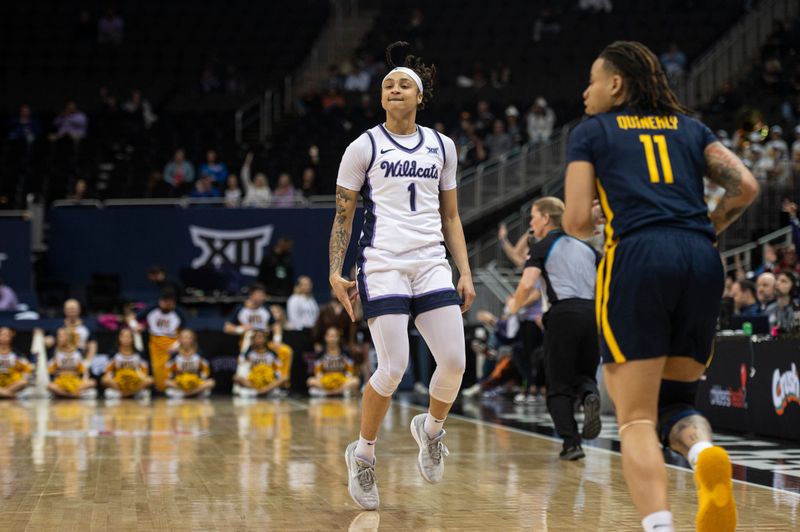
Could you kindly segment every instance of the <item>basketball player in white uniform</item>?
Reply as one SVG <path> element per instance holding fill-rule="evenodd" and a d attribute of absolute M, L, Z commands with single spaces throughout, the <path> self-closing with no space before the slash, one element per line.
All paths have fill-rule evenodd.
<path fill-rule="evenodd" d="M 349 492 L 355 502 L 364 509 L 375 509 L 380 505 L 375 474 L 375 446 L 379 426 L 391 404 L 391 397 L 405 372 L 409 355 L 408 322 L 410 314 L 438 364 L 429 387 L 430 399 L 429 412 L 413 418 L 410 429 L 420 448 L 417 467 L 425 480 L 434 484 L 443 478 L 443 457 L 449 453 L 443 442 L 443 424 L 460 387 L 465 364 L 465 351 L 462 313 L 469 309 L 475 296 L 464 236 L 457 207 L 456 180 L 457 157 L 454 142 L 431 129 L 416 125 L 416 113 L 430 97 L 435 68 L 424 65 L 419 59 L 409 55 L 404 67 L 394 68 L 382 81 L 382 106 L 386 112 L 386 122 L 366 131 L 345 150 L 337 180 L 337 209 L 330 241 L 330 282 L 334 292 L 353 320 L 351 298 L 355 299 L 356 282 L 342 278 L 342 266 L 351 235 L 352 222 L 359 193 L 365 202 L 365 220 L 359 243 L 357 288 L 378 356 L 378 368 L 364 388 L 360 438 L 348 446 L 345 454 L 349 476 Z M 455 289 L 443 242 L 447 244 L 461 276 Z M 387 58 L 391 64 L 391 50 L 401 42 L 387 48 Z"/>

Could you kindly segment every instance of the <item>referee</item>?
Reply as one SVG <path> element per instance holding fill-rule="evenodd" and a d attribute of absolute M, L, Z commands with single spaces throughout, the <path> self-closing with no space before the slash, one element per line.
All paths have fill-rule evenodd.
<path fill-rule="evenodd" d="M 524 268 L 523 275 L 509 308 L 509 312 L 516 313 L 528 298 L 540 276 L 544 279 L 550 309 L 543 317 L 547 384 L 547 407 L 559 436 L 563 439 L 563 448 L 558 457 L 563 460 L 578 460 L 585 456 L 581 446 L 582 439 L 595 439 L 601 430 L 600 403 L 595 376 L 600 361 L 595 313 L 596 268 L 601 256 L 589 245 L 566 234 L 560 227 L 565 205 L 559 198 L 545 197 L 534 202 L 530 225 L 537 242 L 530 246 L 530 253 Z M 580 435 L 573 415 L 576 398 L 584 405 L 584 422 Z"/>

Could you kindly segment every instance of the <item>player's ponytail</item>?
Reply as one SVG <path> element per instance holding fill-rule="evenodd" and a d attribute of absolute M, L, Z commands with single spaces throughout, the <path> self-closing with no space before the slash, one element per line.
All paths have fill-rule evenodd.
<path fill-rule="evenodd" d="M 401 66 L 412 69 L 420 78 L 423 85 L 423 98 L 418 109 L 424 109 L 426 103 L 430 101 L 433 97 L 434 92 L 433 90 L 436 73 L 436 68 L 434 64 L 426 65 L 420 57 L 412 55 L 406 56 L 402 64 L 397 66 L 392 57 L 392 51 L 396 48 L 409 46 L 409 43 L 404 41 L 397 41 L 387 46 L 386 51 L 386 61 L 390 68 L 394 68 Z"/>
<path fill-rule="evenodd" d="M 624 79 L 625 99 L 625 104 L 638 111 L 668 114 L 693 114 L 690 110 L 681 104 L 669 85 L 667 78 L 658 59 L 648 47 L 641 43 L 634 41 L 616 41 L 604 49 L 599 55 L 605 62 L 607 67 L 619 74 Z"/>

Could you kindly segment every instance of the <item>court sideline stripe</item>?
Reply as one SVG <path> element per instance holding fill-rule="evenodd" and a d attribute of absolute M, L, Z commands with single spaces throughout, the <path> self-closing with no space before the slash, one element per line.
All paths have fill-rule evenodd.
<path fill-rule="evenodd" d="M 454 418 L 476 424 L 494 428 L 504 429 L 519 434 L 546 440 L 554 442 L 561 443 L 561 439 L 517 428 L 473 418 L 457 414 L 449 413 L 447 418 Z M 788 494 L 800 498 L 800 493 L 794 492 L 736 479 L 732 479 L 734 483 L 760 488 L 776 492 L 782 494 Z M 589 445 L 583 447 L 583 449 L 608 454 L 612 454 L 621 458 L 621 453 L 611 450 Z M 399 401 L 400 405 L 409 406 L 418 410 L 427 411 L 427 408 L 405 401 Z M 691 469 L 665 463 L 666 467 L 674 469 L 683 472 L 693 472 Z"/>

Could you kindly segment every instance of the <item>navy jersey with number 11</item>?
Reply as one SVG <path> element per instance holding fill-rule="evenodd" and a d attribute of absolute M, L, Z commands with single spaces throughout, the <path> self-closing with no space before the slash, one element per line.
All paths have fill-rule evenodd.
<path fill-rule="evenodd" d="M 607 222 L 606 230 L 607 244 L 647 226 L 671 227 L 703 233 L 713 240 L 715 236 L 705 203 L 703 177 L 706 172 L 704 149 L 717 139 L 707 126 L 687 115 L 651 115 L 636 113 L 628 109 L 622 109 L 589 118 L 576 127 L 570 136 L 568 148 L 568 162 L 585 161 L 592 163 L 595 170 L 598 194 Z"/>

